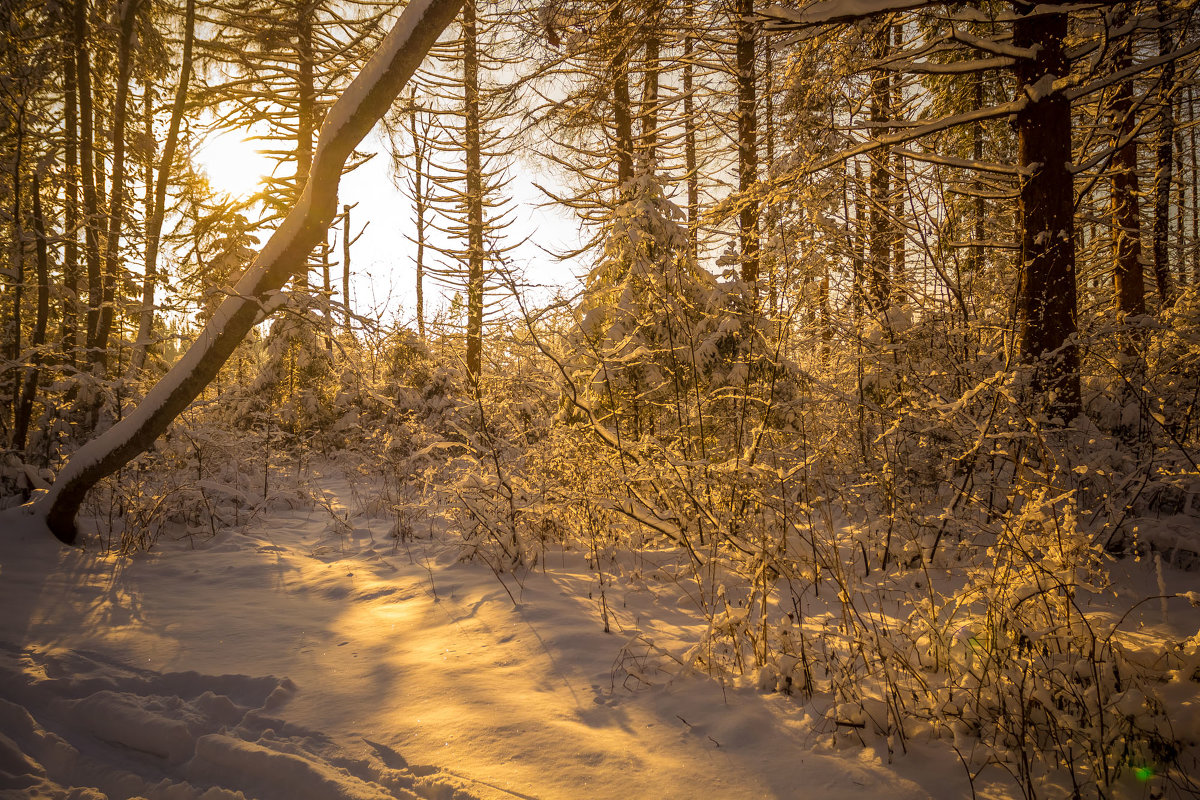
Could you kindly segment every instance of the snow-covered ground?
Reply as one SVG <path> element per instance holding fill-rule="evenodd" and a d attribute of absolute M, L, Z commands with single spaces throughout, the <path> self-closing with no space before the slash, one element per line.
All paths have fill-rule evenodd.
<path fill-rule="evenodd" d="M 819 752 L 803 707 L 792 699 L 723 686 L 705 677 L 676 675 L 671 659 L 649 648 L 638 634 L 674 647 L 696 631 L 677 599 L 642 590 L 609 589 L 614 633 L 603 633 L 598 603 L 583 601 L 595 579 L 582 557 L 558 557 L 520 580 L 477 563 L 457 563 L 458 547 L 439 539 L 399 543 L 388 535 L 389 521 L 357 514 L 345 480 L 333 475 L 320 481 L 328 504 L 268 511 L 244 528 L 202 543 L 164 543 L 151 554 L 124 560 L 59 547 L 46 533 L 23 532 L 9 511 L 0 545 L 0 789 L 4 797 L 108 797 L 317 799 L 383 797 L 469 798 L 868 797 L 923 797 L 928 793 L 882 764 L 872 750 L 845 756 Z"/>
<path fill-rule="evenodd" d="M 484 563 L 460 563 L 453 536 L 393 540 L 388 520 L 364 513 L 361 492 L 333 471 L 316 481 L 325 500 L 265 510 L 244 527 L 205 541 L 162 542 L 151 554 L 124 560 L 61 547 L 44 532 L 26 530 L 19 511 L 8 511 L 0 523 L 0 797 L 113 798 L 314 800 L 387 797 L 468 800 L 472 798 L 901 798 L 969 796 L 970 790 L 952 756 L 931 747 L 893 760 L 869 747 L 830 751 L 819 744 L 819 712 L 796 698 L 731 686 L 681 670 L 666 652 L 682 652 L 700 633 L 681 596 L 628 575 L 606 586 L 613 633 L 603 633 L 596 576 L 582 556 L 553 554 L 532 573 L 495 575 Z"/>

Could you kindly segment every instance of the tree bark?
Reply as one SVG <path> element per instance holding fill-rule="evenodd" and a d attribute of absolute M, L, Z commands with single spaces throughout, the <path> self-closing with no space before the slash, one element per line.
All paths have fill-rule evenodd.
<path fill-rule="evenodd" d="M 1018 305 L 1020 335 L 1019 359 L 1032 368 L 1032 388 L 1051 418 L 1057 417 L 1069 422 L 1079 415 L 1081 407 L 1078 347 L 1077 343 L 1073 181 L 1070 170 L 1072 137 L 1071 110 L 1067 96 L 1052 87 L 1053 82 L 1068 75 L 1070 65 L 1063 46 L 1069 23 L 1067 13 L 1037 13 L 1033 4 L 1015 4 L 1021 14 L 1013 25 L 1013 46 L 1034 49 L 1035 56 L 1017 61 L 1017 98 L 1028 97 L 1028 102 L 1017 118 L 1021 176 L 1019 203 L 1021 226 L 1021 276 Z"/>
<path fill-rule="evenodd" d="M 92 100 L 91 85 L 90 47 L 87 37 L 87 0 L 73 0 L 73 44 L 75 48 L 76 85 L 79 101 L 79 139 L 80 181 L 82 185 L 83 203 L 82 223 L 84 227 L 85 254 L 88 290 L 85 343 L 89 353 L 95 345 L 95 333 L 98 328 L 102 297 L 103 284 L 101 268 L 99 236 L 99 204 L 97 194 L 97 174 L 94 156 L 95 113 Z"/>
<path fill-rule="evenodd" d="M 30 342 L 31 354 L 25 371 L 24 384 L 15 420 L 13 448 L 17 450 L 25 450 L 29 425 L 36 396 L 42 358 L 41 350 L 45 344 L 49 312 L 49 267 L 48 246 L 41 200 L 40 176 L 35 169 L 31 188 L 32 200 L 32 221 L 35 240 L 35 257 L 37 288 L 37 297 L 34 328 Z"/>
<path fill-rule="evenodd" d="M 12 237 L 9 261 L 9 273 L 12 281 L 11 290 L 12 307 L 9 322 L 9 351 L 6 355 L 11 365 L 0 373 L 12 371 L 9 395 L 5 399 L 5 421 L 11 416 L 14 426 L 8 433 L 15 434 L 15 423 L 19 412 L 22 378 L 20 366 L 22 351 L 22 316 L 24 281 L 24 241 L 21 173 L 24 166 L 25 112 L 27 100 L 23 100 L 16 109 L 15 134 L 11 178 L 11 199 Z"/>
<path fill-rule="evenodd" d="M 870 181 L 869 218 L 870 237 L 869 254 L 869 302 L 872 310 L 877 312 L 887 308 L 890 294 L 890 265 L 892 260 L 893 238 L 891 219 L 891 176 L 889 160 L 889 148 L 878 148 L 870 154 Z M 872 75 L 870 89 L 870 135 L 877 137 L 886 136 L 889 131 L 886 124 L 890 117 L 891 81 L 889 74 L 884 69 L 876 69 Z M 885 24 L 876 32 L 872 48 L 872 56 L 876 59 L 883 59 L 890 50 L 891 27 Z"/>
<path fill-rule="evenodd" d="M 485 252 L 484 247 L 483 184 L 480 128 L 478 36 L 475 0 L 465 0 L 463 7 L 464 87 L 464 143 L 466 167 L 467 244 L 468 268 L 467 301 L 466 364 L 469 379 L 474 383 L 480 379 L 481 371 Z"/>
<path fill-rule="evenodd" d="M 316 125 L 315 61 L 313 42 L 312 5 L 306 2 L 301 9 L 297 25 L 297 41 L 296 45 L 298 90 L 297 134 L 296 157 L 297 161 L 294 191 L 297 197 L 309 180 L 313 159 L 313 141 Z M 296 276 L 296 284 L 304 290 L 309 286 L 309 270 L 306 268 Z"/>
<path fill-rule="evenodd" d="M 1114 254 L 1114 288 L 1116 317 L 1121 324 L 1130 316 L 1142 315 L 1146 313 L 1144 275 L 1141 259 L 1141 230 L 1139 200 L 1140 189 L 1137 168 L 1137 140 L 1132 136 L 1135 122 L 1132 115 L 1134 94 L 1132 80 L 1123 80 L 1116 86 L 1111 106 L 1114 144 L 1117 148 L 1111 169 L 1111 213 Z M 1118 72 L 1132 66 L 1132 43 L 1127 36 L 1119 46 L 1114 68 Z M 1131 341 L 1125 336 L 1124 349 L 1131 350 Z M 1124 22 L 1124 15 L 1117 15 L 1117 24 Z"/>
<path fill-rule="evenodd" d="M 618 0 L 612 11 L 613 25 L 613 36 L 617 39 L 618 43 L 610 64 L 613 100 L 613 113 L 616 136 L 616 151 L 618 172 L 617 181 L 618 196 L 623 200 L 627 198 L 629 190 L 628 183 L 634 176 L 633 152 L 634 148 L 629 87 L 627 48 L 625 37 L 622 2 Z"/>
<path fill-rule="evenodd" d="M 130 415 L 79 450 L 65 466 L 49 491 L 37 500 L 32 509 L 59 540 L 72 544 L 76 538 L 75 516 L 88 489 L 145 450 L 210 382 L 248 331 L 264 316 L 279 306 L 280 290 L 288 278 L 306 269 L 308 254 L 325 233 L 337 210 L 337 188 L 343 166 L 353 149 L 384 114 L 440 34 L 459 12 L 460 0 L 413 0 L 362 72 L 334 106 L 326 120 L 314 159 L 312 175 L 297 203 L 238 282 L 234 292 L 222 302 L 193 345 Z"/>
<path fill-rule="evenodd" d="M 1160 113 L 1156 152 L 1154 241 L 1153 246 L 1155 280 L 1161 303 L 1164 308 L 1173 302 L 1175 292 L 1172 279 L 1169 252 L 1170 220 L 1170 195 L 1173 181 L 1175 120 L 1174 105 L 1175 83 L 1175 60 L 1169 60 L 1163 66 L 1160 89 Z M 1158 0 L 1157 9 L 1159 20 L 1158 43 L 1160 56 L 1165 56 L 1172 51 L 1171 29 L 1168 24 L 1165 0 Z"/>
<path fill-rule="evenodd" d="M 694 76 L 693 54 L 694 50 L 694 39 L 691 33 L 694 20 L 694 0 L 688 0 L 685 10 L 685 33 L 683 45 L 683 71 L 682 80 L 684 111 L 684 137 L 687 201 L 688 250 L 692 263 L 698 263 L 699 217 L 699 186 L 696 141 L 697 127 L 695 121 Z"/>
<path fill-rule="evenodd" d="M 647 170 L 653 173 L 656 157 L 658 127 L 659 123 L 660 61 L 661 42 L 657 28 L 662 10 L 658 2 L 652 2 L 649 8 L 646 21 L 645 52 L 642 94 L 639 111 L 641 140 L 639 148 Z"/>
<path fill-rule="evenodd" d="M 735 56 L 737 73 L 738 109 L 737 113 L 738 131 L 739 227 L 741 254 L 741 278 L 747 285 L 756 286 L 759 275 L 759 260 L 758 201 L 754 194 L 758 178 L 757 133 L 756 40 L 754 22 L 754 0 L 736 0 L 734 27 L 736 35 Z"/>
<path fill-rule="evenodd" d="M 79 305 L 79 278 L 78 245 L 79 211 L 78 101 L 76 86 L 76 70 L 74 53 L 63 57 L 64 101 L 64 139 L 65 181 L 63 248 L 63 272 L 64 294 L 62 302 L 62 356 L 66 364 L 72 366 L 76 364 L 76 349 L 78 345 Z"/>
<path fill-rule="evenodd" d="M 351 211 L 353 206 L 349 204 L 343 204 L 343 245 L 342 274 L 343 284 L 342 291 L 346 334 L 350 335 L 352 331 L 352 312 L 350 298 L 351 259 Z"/>

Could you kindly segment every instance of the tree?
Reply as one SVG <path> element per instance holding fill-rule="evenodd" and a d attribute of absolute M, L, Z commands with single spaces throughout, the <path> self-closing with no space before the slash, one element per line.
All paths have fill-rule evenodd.
<path fill-rule="evenodd" d="M 158 258 L 162 229 L 166 211 L 166 198 L 168 181 L 171 174 L 186 103 L 189 83 L 191 79 L 195 20 L 195 0 L 186 0 L 183 45 L 181 65 L 172 107 L 167 138 L 158 167 L 150 206 L 147 210 L 145 252 L 141 307 L 137 337 L 130 365 L 135 372 L 141 369 L 150 346 L 155 307 L 155 292 L 158 279 Z M 148 173 L 148 191 L 152 173 Z"/>
<path fill-rule="evenodd" d="M 88 443 L 68 461 L 49 490 L 32 505 L 32 511 L 43 518 L 49 530 L 64 543 L 73 543 L 77 536 L 75 517 L 88 489 L 148 448 L 214 377 L 248 331 L 264 316 L 278 307 L 283 283 L 306 268 L 308 255 L 325 234 L 337 211 L 337 188 L 344 164 L 360 141 L 388 109 L 433 44 L 457 14 L 462 0 L 414 0 L 404 11 L 369 62 L 332 107 L 321 131 L 308 181 L 292 209 L 206 325 L 191 348 L 151 390 L 135 410 L 108 431 Z"/>

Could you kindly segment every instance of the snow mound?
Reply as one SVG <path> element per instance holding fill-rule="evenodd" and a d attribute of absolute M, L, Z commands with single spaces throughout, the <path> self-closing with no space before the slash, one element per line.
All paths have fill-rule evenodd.
<path fill-rule="evenodd" d="M 273 715 L 297 689 L 289 679 L 235 675 L 210 676 L 194 672 L 164 673 L 133 669 L 91 653 L 14 648 L 0 644 L 0 799 L 37 798 L 56 800 L 101 800 L 121 798 L 160 800 L 477 800 L 454 779 L 431 767 L 409 766 L 399 753 L 375 743 L 376 757 L 347 759 L 324 735 L 295 726 Z"/>

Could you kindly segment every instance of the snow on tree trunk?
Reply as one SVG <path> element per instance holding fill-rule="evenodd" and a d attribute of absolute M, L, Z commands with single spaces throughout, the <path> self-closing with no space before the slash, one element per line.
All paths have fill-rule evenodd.
<path fill-rule="evenodd" d="M 127 418 L 80 449 L 65 466 L 49 491 L 33 503 L 33 512 L 43 517 L 52 534 L 67 544 L 76 540 L 75 516 L 88 489 L 145 450 L 210 382 L 248 331 L 281 303 L 280 289 L 289 278 L 305 269 L 308 254 L 323 237 L 337 210 L 337 187 L 343 166 L 353 149 L 384 114 L 435 41 L 459 11 L 462 0 L 412 0 L 371 60 L 330 110 L 322 129 L 309 179 L 297 203 L 199 335 L 195 343 Z"/>

